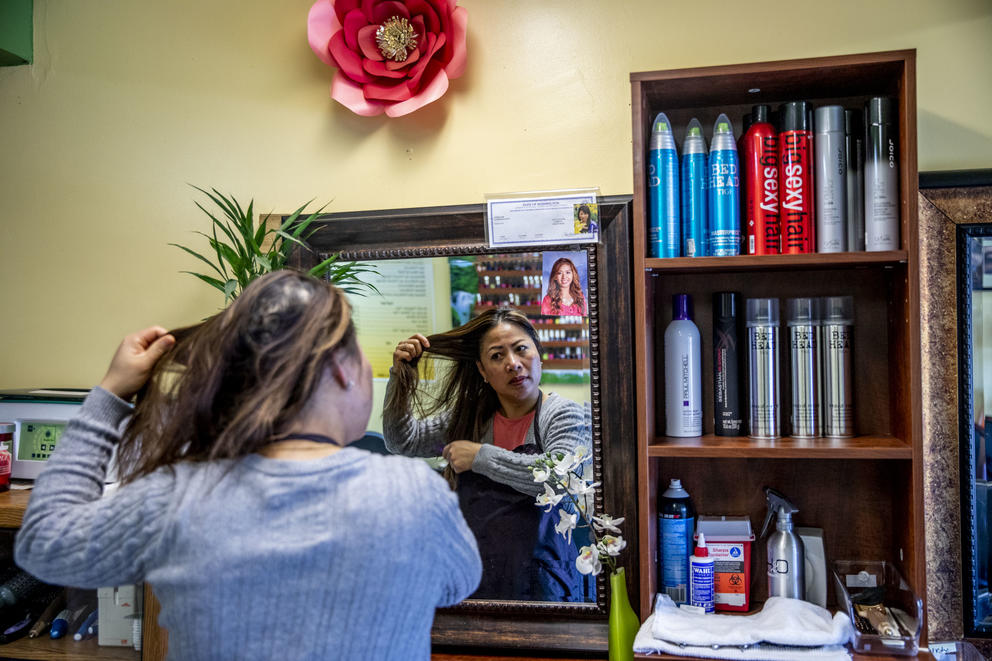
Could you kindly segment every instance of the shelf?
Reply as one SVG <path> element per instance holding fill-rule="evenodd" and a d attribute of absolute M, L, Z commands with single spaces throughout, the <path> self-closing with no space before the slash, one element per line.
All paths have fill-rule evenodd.
<path fill-rule="evenodd" d="M 829 438 L 799 439 L 788 437 L 771 440 L 742 437 L 724 437 L 710 434 L 705 436 L 685 438 L 671 437 L 660 437 L 648 446 L 648 456 L 656 458 L 687 457 L 799 459 L 913 459 L 913 448 L 903 441 L 892 436 L 878 435 L 857 436 L 852 438 Z"/>
<path fill-rule="evenodd" d="M 588 342 L 585 340 L 548 340 L 546 341 L 542 341 L 542 346 L 547 347 L 584 347 L 588 346 Z"/>
<path fill-rule="evenodd" d="M 580 330 L 588 329 L 588 323 L 572 323 L 560 324 L 549 321 L 546 319 L 539 319 L 531 320 L 534 327 L 538 329 Z"/>
<path fill-rule="evenodd" d="M 494 295 L 510 293 L 522 293 L 526 294 L 540 292 L 542 289 L 535 287 L 488 287 L 480 286 L 477 292 L 481 295 Z"/>
<path fill-rule="evenodd" d="M 718 272 L 760 270 L 831 269 L 845 269 L 856 267 L 888 266 L 907 263 L 908 255 L 903 249 L 896 251 L 794 254 L 770 255 L 745 255 L 730 257 L 708 257 L 650 258 L 644 260 L 645 268 L 653 271 L 669 273 Z"/>
<path fill-rule="evenodd" d="M 23 516 L 28 504 L 31 493 L 31 489 L 18 489 L 0 493 L 0 528 L 16 528 L 20 527 Z"/>
<path fill-rule="evenodd" d="M 915 659 L 919 661 L 933 661 L 933 657 L 927 652 L 922 651 L 916 656 L 911 657 L 905 656 L 873 655 L 857 654 L 852 655 L 852 661 L 906 661 L 911 659 Z M 664 654 L 635 654 L 633 658 L 637 661 L 692 661 L 696 657 L 675 656 Z"/>
<path fill-rule="evenodd" d="M 493 276 L 506 277 L 535 276 L 542 276 L 542 270 L 526 269 L 522 269 L 520 270 L 479 270 L 478 274 L 480 278 L 486 276 L 495 277 Z"/>
<path fill-rule="evenodd" d="M 546 371 L 558 369 L 589 369 L 590 364 L 588 359 L 550 359 L 543 362 L 543 370 Z"/>
<path fill-rule="evenodd" d="M 0 657 L 9 658 L 49 661 L 83 661 L 106 660 L 138 661 L 141 657 L 141 652 L 128 647 L 99 646 L 94 638 L 77 642 L 69 637 L 55 640 L 43 636 L 34 639 L 25 638 L 0 646 Z"/>

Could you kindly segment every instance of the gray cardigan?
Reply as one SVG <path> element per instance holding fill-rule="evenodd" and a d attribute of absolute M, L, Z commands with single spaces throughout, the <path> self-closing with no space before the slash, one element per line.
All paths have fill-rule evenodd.
<path fill-rule="evenodd" d="M 579 446 L 591 447 L 591 417 L 584 406 L 550 392 L 542 403 L 538 424 L 542 439 L 541 451 L 572 452 Z M 387 448 L 392 452 L 409 456 L 428 457 L 440 456 L 442 449 L 447 442 L 447 421 L 451 415 L 445 413 L 430 419 L 417 419 L 409 412 L 399 417 L 383 412 L 383 432 Z M 471 439 L 483 444 L 472 464 L 472 470 L 498 482 L 505 484 L 522 493 L 535 496 L 543 492 L 543 485 L 534 481 L 531 471 L 536 456 L 515 453 L 494 445 L 492 419 L 486 423 L 481 439 Z M 525 443 L 537 443 L 532 426 L 527 431 Z M 387 385 L 387 400 L 396 380 L 391 377 Z"/>
<path fill-rule="evenodd" d="M 169 631 L 169 658 L 184 661 L 298 659 L 430 659 L 430 632 L 436 607 L 456 604 L 474 592 L 482 574 L 475 540 L 448 485 L 421 460 L 375 455 L 351 447 L 312 461 L 278 460 L 255 454 L 234 460 L 178 464 L 143 477 L 102 498 L 105 469 L 131 407 L 108 392 L 96 387 L 66 431 L 36 484 L 15 543 L 16 564 L 47 582 L 89 588 L 150 581 L 162 607 L 158 623 Z"/>

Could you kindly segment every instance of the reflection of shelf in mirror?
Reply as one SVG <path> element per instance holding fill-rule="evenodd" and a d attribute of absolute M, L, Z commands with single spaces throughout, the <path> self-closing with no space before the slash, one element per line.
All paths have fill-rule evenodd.
<path fill-rule="evenodd" d="M 525 314 L 534 315 L 539 315 L 541 310 L 541 305 L 512 305 L 513 308 Z M 488 309 L 499 307 L 495 305 L 485 305 L 481 306 L 475 306 L 472 312 L 476 315 L 480 314 Z"/>
<path fill-rule="evenodd" d="M 479 287 L 478 293 L 484 295 L 495 295 L 511 293 L 517 293 L 528 294 L 542 291 L 538 288 L 534 287 Z"/>
<path fill-rule="evenodd" d="M 543 317 L 538 319 L 532 319 L 531 321 L 534 327 L 541 330 L 548 329 L 573 330 L 582 330 L 588 328 L 588 323 L 583 323 L 579 324 L 575 323 L 569 323 L 559 324 L 549 320 L 553 317 Z"/>
<path fill-rule="evenodd" d="M 791 269 L 804 268 L 814 269 L 847 268 L 862 266 L 881 266 L 906 263 L 909 257 L 906 250 L 893 251 L 765 255 L 744 255 L 732 257 L 708 257 L 650 258 L 645 260 L 645 267 L 653 271 L 676 272 L 706 272 Z"/>
<path fill-rule="evenodd" d="M 564 369 L 589 369 L 589 359 L 550 359 L 543 361 L 543 370 Z"/>
<path fill-rule="evenodd" d="M 588 342 L 584 340 L 548 340 L 546 341 L 542 341 L 542 345 L 547 348 L 548 347 L 584 347 L 588 345 Z"/>
<path fill-rule="evenodd" d="M 747 437 L 726 437 L 709 434 L 704 436 L 684 438 L 664 436 L 656 439 L 648 448 L 648 457 L 706 457 L 739 458 L 806 459 L 813 458 L 836 459 L 912 459 L 913 453 L 912 447 L 901 439 L 886 435 L 867 435 L 848 438 L 825 438 L 801 439 L 786 437 L 772 440 L 754 439 Z"/>
<path fill-rule="evenodd" d="M 542 275 L 542 270 L 479 270 L 477 274 L 481 277 L 497 277 L 495 276 L 504 277 L 538 276 Z"/>

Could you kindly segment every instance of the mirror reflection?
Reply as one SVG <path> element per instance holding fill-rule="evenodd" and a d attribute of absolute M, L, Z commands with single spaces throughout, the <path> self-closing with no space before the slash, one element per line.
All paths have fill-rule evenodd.
<path fill-rule="evenodd" d="M 555 531 L 566 526 L 575 506 L 562 502 L 551 508 L 536 506 L 534 498 L 545 491 L 530 473 L 536 456 L 548 451 L 572 453 L 581 448 L 590 453 L 592 443 L 586 251 L 546 251 L 373 261 L 379 275 L 372 280 L 382 295 L 353 299 L 355 321 L 361 343 L 372 364 L 376 401 L 367 448 L 424 458 L 452 484 L 469 526 L 476 535 L 483 561 L 483 579 L 472 599 L 550 602 L 596 602 L 595 578 L 578 572 L 575 565 L 578 549 L 589 543 L 587 530 L 575 528 L 569 539 Z M 594 469 L 589 462 L 584 476 L 590 480 Z"/>
<path fill-rule="evenodd" d="M 974 531 L 975 604 L 974 625 L 976 629 L 992 630 L 992 603 L 989 590 L 989 518 L 990 470 L 992 466 L 990 447 L 992 440 L 992 237 L 969 236 L 967 242 L 970 258 L 970 280 L 972 384 L 972 422 L 974 431 L 971 454 L 973 461 L 970 475 L 964 474 L 961 479 L 974 479 Z"/>

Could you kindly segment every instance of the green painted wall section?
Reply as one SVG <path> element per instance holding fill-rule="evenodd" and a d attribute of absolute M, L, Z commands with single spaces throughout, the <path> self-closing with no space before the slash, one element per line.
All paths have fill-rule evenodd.
<path fill-rule="evenodd" d="M 33 41 L 32 26 L 33 0 L 1 0 L 0 5 L 0 66 L 11 66 L 31 63 L 33 59 Z"/>

